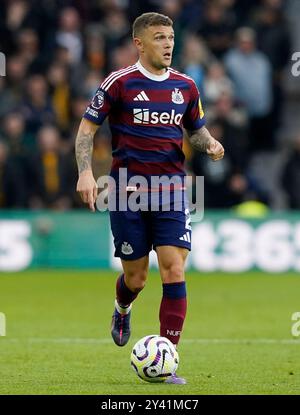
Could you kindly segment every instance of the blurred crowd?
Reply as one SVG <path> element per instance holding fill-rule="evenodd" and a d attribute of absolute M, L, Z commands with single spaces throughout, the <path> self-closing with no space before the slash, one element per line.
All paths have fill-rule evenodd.
<path fill-rule="evenodd" d="M 249 166 L 252 157 L 262 151 L 273 152 L 278 146 L 278 133 L 282 120 L 282 110 L 286 98 L 283 86 L 283 73 L 291 58 L 291 37 L 285 17 L 285 0 L 125 0 L 2 0 L 0 4 L 0 50 L 6 54 L 7 63 L 6 77 L 0 77 L 0 208 L 49 208 L 59 210 L 83 207 L 76 192 L 77 172 L 74 153 L 74 142 L 79 123 L 86 107 L 98 86 L 109 72 L 136 63 L 137 55 L 131 40 L 131 26 L 134 19 L 143 12 L 155 11 L 168 15 L 173 19 L 176 38 L 173 67 L 191 76 L 195 81 L 200 91 L 207 119 L 207 125 L 212 135 L 223 143 L 227 153 L 222 161 L 214 163 L 206 156 L 193 150 L 185 139 L 186 166 L 189 173 L 205 176 L 205 205 L 209 208 L 228 208 L 249 200 L 258 200 L 272 207 L 271 196 L 258 179 L 252 175 Z M 287 194 L 287 207 L 300 208 L 299 186 L 300 178 L 300 138 L 282 170 L 281 184 Z M 95 177 L 108 173 L 111 162 L 109 129 L 105 123 L 96 134 L 93 161 Z"/>

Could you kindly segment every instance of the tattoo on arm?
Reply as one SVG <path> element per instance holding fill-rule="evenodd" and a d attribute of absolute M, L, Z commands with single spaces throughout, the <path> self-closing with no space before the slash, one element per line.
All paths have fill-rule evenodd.
<path fill-rule="evenodd" d="M 90 131 L 89 132 L 85 132 L 79 129 L 76 139 L 75 147 L 76 151 L 76 157 L 79 175 L 83 170 L 88 170 L 92 168 L 92 159 L 93 145 L 93 141 L 94 133 Z"/>
<path fill-rule="evenodd" d="M 207 149 L 212 140 L 214 140 L 213 138 L 205 126 L 203 126 L 203 127 L 197 130 L 193 131 L 187 131 L 189 140 L 192 146 L 193 147 L 197 150 L 201 152 L 206 152 Z"/>

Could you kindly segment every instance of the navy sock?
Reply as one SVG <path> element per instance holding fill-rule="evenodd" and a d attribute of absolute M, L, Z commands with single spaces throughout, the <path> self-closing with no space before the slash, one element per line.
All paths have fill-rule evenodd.
<path fill-rule="evenodd" d="M 125 307 L 130 305 L 138 295 L 138 292 L 134 292 L 129 289 L 126 285 L 125 281 L 124 274 L 121 274 L 117 280 L 116 287 L 116 296 L 118 304 L 122 307 Z"/>

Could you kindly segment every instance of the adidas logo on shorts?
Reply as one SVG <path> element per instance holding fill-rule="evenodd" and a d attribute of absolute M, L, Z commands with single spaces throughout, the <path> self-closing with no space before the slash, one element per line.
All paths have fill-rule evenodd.
<path fill-rule="evenodd" d="M 178 239 L 188 242 L 192 242 L 191 241 L 190 233 L 188 232 L 186 232 L 183 236 Z"/>

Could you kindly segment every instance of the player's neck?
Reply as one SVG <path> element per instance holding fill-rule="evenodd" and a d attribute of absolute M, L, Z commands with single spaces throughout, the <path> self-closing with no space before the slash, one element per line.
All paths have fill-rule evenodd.
<path fill-rule="evenodd" d="M 143 61 L 143 57 L 140 57 L 139 60 L 140 63 L 144 68 L 145 69 L 152 74 L 157 75 L 163 75 L 165 74 L 167 70 L 166 68 L 160 69 L 158 69 L 152 66 L 144 60 Z"/>

